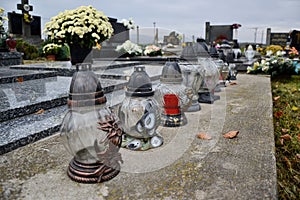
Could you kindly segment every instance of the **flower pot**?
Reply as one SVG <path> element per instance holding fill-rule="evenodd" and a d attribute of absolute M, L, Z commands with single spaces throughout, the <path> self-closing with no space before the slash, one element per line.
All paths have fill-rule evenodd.
<path fill-rule="evenodd" d="M 72 65 L 75 65 L 79 63 L 92 63 L 92 53 L 91 55 L 92 48 L 90 47 L 82 47 L 78 45 L 70 45 L 70 49 L 71 61 Z"/>
<path fill-rule="evenodd" d="M 47 60 L 51 61 L 55 61 L 56 60 L 56 56 L 54 55 L 48 55 L 46 56 Z"/>

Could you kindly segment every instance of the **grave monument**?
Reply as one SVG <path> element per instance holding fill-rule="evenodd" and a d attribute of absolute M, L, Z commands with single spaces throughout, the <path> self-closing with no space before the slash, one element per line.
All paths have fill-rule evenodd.
<path fill-rule="evenodd" d="M 42 42 L 41 37 L 41 17 L 32 15 L 28 12 L 33 11 L 33 6 L 29 4 L 28 0 L 21 0 L 21 4 L 17 4 L 17 9 L 22 11 L 22 14 L 14 12 L 16 11 L 10 12 L 8 12 L 8 20 L 9 18 L 8 29 L 9 33 L 14 34 L 16 38 L 21 38 L 26 41 L 32 44 L 39 44 Z"/>

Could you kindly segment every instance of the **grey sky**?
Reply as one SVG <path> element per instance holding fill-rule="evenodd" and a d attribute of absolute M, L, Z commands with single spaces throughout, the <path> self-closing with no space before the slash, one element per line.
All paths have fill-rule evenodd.
<path fill-rule="evenodd" d="M 265 42 L 265 36 L 266 28 L 270 27 L 273 32 L 288 32 L 294 29 L 300 30 L 300 17 L 299 13 L 300 7 L 300 0 L 205 0 L 187 0 L 183 1 L 177 0 L 87 0 L 62 0 L 58 1 L 48 0 L 29 0 L 30 4 L 34 7 L 32 14 L 42 16 L 42 24 L 46 23 L 51 17 L 56 15 L 61 11 L 68 9 L 74 9 L 82 5 L 91 5 L 97 9 L 104 12 L 105 15 L 116 18 L 120 20 L 124 18 L 127 19 L 132 18 L 140 28 L 153 28 L 153 21 L 158 28 L 178 31 L 180 33 L 184 34 L 187 39 L 192 37 L 193 34 L 196 37 L 204 37 L 205 23 L 207 20 L 213 25 L 217 25 L 221 24 L 230 25 L 237 22 L 243 26 L 238 30 L 239 41 L 244 42 L 254 42 L 255 28 L 257 28 L 257 42 L 261 41 Z M 19 12 L 16 5 L 22 0 L 0 0 L 0 7 L 4 8 L 6 12 L 14 11 Z"/>

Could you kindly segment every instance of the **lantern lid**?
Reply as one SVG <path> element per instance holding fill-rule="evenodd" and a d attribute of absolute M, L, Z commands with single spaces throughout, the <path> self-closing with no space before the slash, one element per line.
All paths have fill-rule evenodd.
<path fill-rule="evenodd" d="M 162 82 L 169 83 L 181 83 L 183 81 L 182 74 L 180 67 L 178 63 L 179 62 L 166 62 L 163 68 L 162 73 L 160 77 L 160 81 Z"/>
<path fill-rule="evenodd" d="M 81 69 L 80 71 L 78 66 L 77 69 L 78 70 L 74 73 L 71 81 L 69 93 L 68 106 L 77 107 L 81 107 L 99 105 L 105 103 L 106 103 L 106 98 L 103 91 L 100 81 L 95 73 L 89 70 L 90 68 L 91 70 L 91 64 L 89 63 L 82 63 Z"/>
<path fill-rule="evenodd" d="M 154 91 L 152 89 L 152 83 L 149 76 L 148 75 L 145 70 L 145 66 L 136 66 L 135 68 L 134 66 L 134 71 L 131 76 L 128 83 L 127 87 L 127 91 L 125 92 L 126 96 L 143 97 L 153 96 L 154 95 Z"/>

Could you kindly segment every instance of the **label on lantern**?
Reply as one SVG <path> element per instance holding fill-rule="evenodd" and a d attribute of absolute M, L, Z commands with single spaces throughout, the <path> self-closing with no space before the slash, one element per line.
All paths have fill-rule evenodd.
<path fill-rule="evenodd" d="M 164 113 L 167 115 L 176 115 L 180 114 L 180 109 L 178 96 L 174 94 L 165 94 L 164 97 Z"/>

